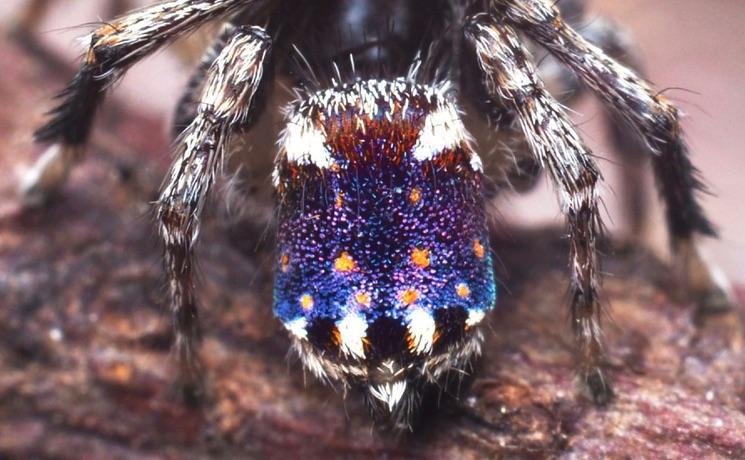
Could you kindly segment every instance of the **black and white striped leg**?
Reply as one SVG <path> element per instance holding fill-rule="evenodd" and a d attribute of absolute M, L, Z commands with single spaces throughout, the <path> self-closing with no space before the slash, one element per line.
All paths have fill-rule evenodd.
<path fill-rule="evenodd" d="M 222 28 L 218 35 L 201 58 L 198 66 L 191 75 L 175 109 L 172 126 L 172 135 L 175 140 L 183 132 L 185 128 L 189 126 L 196 116 L 198 108 L 200 94 L 208 71 L 215 60 L 233 35 L 236 27 L 233 23 L 227 23 Z"/>
<path fill-rule="evenodd" d="M 578 135 L 560 104 L 548 93 L 514 30 L 496 19 L 484 14 L 471 18 L 466 28 L 466 36 L 473 46 L 484 80 L 485 86 L 491 97 L 505 101 L 514 110 L 534 157 L 549 174 L 557 189 L 570 234 L 570 259 L 572 303 L 571 307 L 572 321 L 578 352 L 578 368 L 581 382 L 594 401 L 603 404 L 612 397 L 611 385 L 603 372 L 604 351 L 600 321 L 601 309 L 599 298 L 599 264 L 596 252 L 596 241 L 601 230 L 601 223 L 599 215 L 597 190 L 601 175 L 588 150 Z"/>
<path fill-rule="evenodd" d="M 624 220 L 629 223 L 630 237 L 641 240 L 649 223 L 649 202 L 651 194 L 644 174 L 650 167 L 650 163 L 653 153 L 635 128 L 614 109 L 605 105 L 605 122 L 612 142 L 615 148 L 622 178 L 620 193 L 623 199 Z M 643 67 L 639 51 L 634 44 L 629 33 L 615 22 L 605 17 L 598 17 L 582 28 L 581 33 L 586 40 L 602 49 L 604 53 L 636 72 L 641 72 Z M 565 69 L 577 77 L 572 70 L 564 66 Z"/>
<path fill-rule="evenodd" d="M 175 336 L 174 346 L 183 382 L 188 390 L 200 382 L 200 367 L 198 355 L 199 329 L 194 279 L 194 248 L 198 239 L 200 218 L 209 191 L 221 169 L 233 132 L 248 128 L 261 108 L 259 93 L 271 40 L 261 27 L 240 27 L 234 29 L 231 37 L 207 70 L 196 115 L 179 139 L 176 157 L 161 192 L 157 206 L 160 235 L 165 245 L 164 263 L 170 294 Z"/>
<path fill-rule="evenodd" d="M 630 236 L 634 239 L 641 240 L 649 224 L 649 201 L 651 196 L 645 175 L 650 166 L 649 160 L 652 156 L 649 148 L 634 128 L 611 107 L 605 106 L 604 119 L 610 139 L 614 146 L 622 177 L 620 194 L 623 198 L 624 221 L 628 223 Z M 583 10 L 575 7 L 567 8 L 570 3 L 563 1 L 558 4 L 562 16 L 568 24 L 578 27 L 581 34 L 587 41 L 599 47 L 603 52 L 637 72 L 642 70 L 642 59 L 629 33 L 617 23 L 605 17 L 594 17 L 588 22 Z M 558 99 L 565 104 L 569 103 L 585 93 L 588 89 L 573 70 L 564 65 L 550 54 L 541 58 L 541 73 L 547 81 L 557 81 L 557 88 L 549 88 L 553 95 L 563 95 Z"/>
<path fill-rule="evenodd" d="M 64 183 L 72 166 L 82 158 L 84 146 L 89 136 L 95 113 L 107 90 L 129 67 L 180 35 L 195 29 L 209 20 L 228 15 L 256 1 L 254 0 L 168 0 L 132 13 L 102 26 L 90 35 L 89 46 L 76 76 L 58 96 L 62 102 L 50 112 L 50 120 L 35 133 L 36 142 L 48 142 L 53 144 L 30 170 L 22 180 L 21 191 L 23 201 L 28 205 L 42 204 L 52 192 Z"/>
<path fill-rule="evenodd" d="M 569 67 L 601 98 L 632 126 L 637 130 L 653 153 L 652 161 L 654 171 L 666 208 L 666 214 L 672 249 L 679 269 L 691 294 L 695 297 L 701 310 L 720 310 L 729 308 L 731 304 L 730 292 L 726 282 L 702 257 L 696 241 L 697 236 L 716 236 L 716 231 L 701 207 L 697 195 L 704 187 L 690 159 L 688 148 L 683 137 L 679 112 L 664 96 L 654 91 L 643 79 L 590 43 L 563 21 L 553 0 L 496 0 L 495 4 L 499 14 L 546 48 L 561 61 Z"/>

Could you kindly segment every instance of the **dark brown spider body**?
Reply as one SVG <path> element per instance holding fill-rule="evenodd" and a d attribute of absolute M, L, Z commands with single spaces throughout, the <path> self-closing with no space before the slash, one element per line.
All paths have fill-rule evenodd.
<path fill-rule="evenodd" d="M 326 0 L 310 4 L 301 4 L 286 1 L 279 7 L 282 11 L 278 30 L 288 23 L 294 24 L 294 29 L 283 35 L 283 39 L 299 48 L 314 67 L 318 70 L 326 69 L 324 73 L 328 74 L 328 63 L 335 61 L 341 65 L 348 66 L 352 54 L 357 72 L 364 77 L 366 73 L 377 73 L 376 77 L 385 72 L 394 75 L 404 74 L 425 44 L 436 42 L 444 33 L 448 18 L 443 7 L 446 3 L 439 0 L 387 1 L 372 2 L 361 0 Z"/>
<path fill-rule="evenodd" d="M 65 178 L 71 166 L 80 159 L 95 110 L 108 87 L 139 59 L 209 20 L 219 18 L 228 22 L 194 74 L 177 112 L 177 153 L 158 201 L 159 230 L 165 246 L 165 264 L 182 376 L 192 383 L 199 381 L 197 291 L 193 280 L 194 248 L 206 199 L 236 136 L 253 129 L 278 109 L 272 91 L 276 80 L 288 81 L 298 96 L 284 111 L 278 153 L 252 150 L 272 167 L 278 227 L 274 312 L 288 330 L 306 368 L 323 380 L 364 389 L 374 409 L 400 426 L 408 426 L 424 386 L 437 387 L 451 373 L 468 373 L 471 359 L 480 353 L 479 323 L 494 305 L 495 293 L 484 204 L 490 193 L 509 188 L 518 178 L 529 185 L 544 170 L 555 185 L 570 239 L 571 314 L 580 383 L 594 401 L 605 404 L 612 396 L 601 333 L 600 262 L 595 248 L 602 228 L 599 208 L 601 175 L 592 154 L 534 66 L 525 37 L 542 46 L 606 103 L 633 130 L 617 130 L 624 141 L 641 138 L 646 145 L 634 153 L 650 155 L 667 209 L 669 233 L 692 290 L 704 308 L 726 306 L 728 299 L 699 255 L 694 237 L 714 233 L 695 196 L 702 187 L 689 160 L 676 109 L 633 72 L 573 30 L 550 0 L 434 1 L 169 0 L 125 16 L 94 31 L 80 69 L 36 139 L 54 144 L 24 180 L 26 202 L 42 202 Z M 624 49 L 618 29 L 604 23 L 599 45 L 615 54 Z M 488 129 L 513 142 L 513 151 L 489 154 L 490 140 L 481 133 Z M 574 19 L 582 15 L 582 1 L 562 5 Z"/>

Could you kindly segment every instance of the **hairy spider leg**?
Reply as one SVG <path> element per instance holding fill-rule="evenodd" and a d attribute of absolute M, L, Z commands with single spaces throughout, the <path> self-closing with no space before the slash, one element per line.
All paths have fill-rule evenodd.
<path fill-rule="evenodd" d="M 612 395 L 611 386 L 602 369 L 604 354 L 600 321 L 601 309 L 599 298 L 599 263 L 596 251 L 596 242 L 602 226 L 598 210 L 598 186 L 601 180 L 601 174 L 588 149 L 579 136 L 561 105 L 549 94 L 524 49 L 516 32 L 502 22 L 484 13 L 471 18 L 465 29 L 466 37 L 474 47 L 487 91 L 491 97 L 503 99 L 514 110 L 535 159 L 548 172 L 558 191 L 570 234 L 570 257 L 572 302 L 571 309 L 575 339 L 579 354 L 578 370 L 581 380 L 595 402 L 606 403 Z"/>
<path fill-rule="evenodd" d="M 640 239 L 649 223 L 649 191 L 645 178 L 645 171 L 649 166 L 650 150 L 635 128 L 609 106 L 604 105 L 603 119 L 620 166 L 621 182 L 622 209 L 624 220 L 629 226 L 629 236 Z M 578 27 L 581 34 L 586 40 L 603 50 L 603 52 L 637 72 L 643 72 L 643 67 L 641 55 L 629 31 L 614 21 L 604 16 L 595 17 L 590 21 L 585 21 L 583 2 L 572 2 L 562 1 L 558 5 L 562 15 L 567 23 L 574 27 Z M 540 71 L 546 82 L 553 82 L 557 87 L 548 89 L 565 105 L 574 103 L 583 95 L 588 92 L 588 88 L 573 71 L 554 58 L 550 54 L 546 56 L 539 55 L 535 57 L 541 60 Z M 521 158 L 514 171 L 510 172 L 509 178 L 510 184 L 518 191 L 530 189 L 537 183 L 540 176 L 540 170 Z"/>
<path fill-rule="evenodd" d="M 190 76 L 184 91 L 180 97 L 175 109 L 174 114 L 171 133 L 174 139 L 179 137 L 185 128 L 189 126 L 196 116 L 200 99 L 201 90 L 208 72 L 210 68 L 235 33 L 235 25 L 232 23 L 226 23 L 201 58 L 199 64 Z"/>
<path fill-rule="evenodd" d="M 610 106 L 604 105 L 604 120 L 619 163 L 622 176 L 621 191 L 624 219 L 629 223 L 630 237 L 639 238 L 643 235 L 645 228 L 649 221 L 649 209 L 648 202 L 649 192 L 644 175 L 645 170 L 650 166 L 648 162 L 653 153 L 636 129 L 620 114 Z M 587 41 L 598 47 L 607 55 L 637 72 L 643 72 L 642 60 L 638 49 L 635 47 L 628 31 L 612 20 L 601 16 L 582 27 L 581 34 Z M 562 66 L 576 81 L 580 88 L 579 93 L 585 93 L 589 87 L 583 85 L 572 69 Z"/>
<path fill-rule="evenodd" d="M 179 138 L 175 158 L 157 204 L 160 235 L 165 244 L 164 264 L 170 293 L 175 335 L 175 349 L 185 389 L 189 390 L 191 385 L 200 383 L 200 365 L 198 355 L 199 330 L 197 305 L 193 275 L 194 269 L 194 247 L 198 237 L 200 217 L 209 191 L 221 169 L 233 132 L 250 127 L 261 107 L 259 94 L 271 41 L 262 27 L 241 27 L 227 27 L 225 31 L 231 30 L 231 36 L 205 73 L 205 81 L 195 117 Z"/>
<path fill-rule="evenodd" d="M 731 293 L 726 281 L 702 256 L 696 240 L 696 236 L 716 236 L 716 230 L 706 215 L 697 197 L 697 192 L 706 191 L 697 171 L 690 160 L 688 148 L 683 137 L 679 111 L 662 95 L 656 92 L 643 80 L 632 71 L 605 54 L 602 50 L 590 43 L 563 21 L 552 0 L 498 0 L 494 4 L 502 16 L 544 47 L 570 68 L 607 104 L 611 107 L 641 135 L 652 153 L 652 162 L 655 175 L 666 209 L 666 215 L 671 247 L 679 270 L 682 274 L 687 287 L 702 310 L 722 310 L 731 308 Z"/>
<path fill-rule="evenodd" d="M 493 155 L 484 155 L 485 167 L 490 173 L 489 181 L 485 185 L 486 199 L 492 199 L 502 190 L 508 190 L 513 193 L 522 194 L 531 191 L 540 181 L 543 171 L 536 158 L 529 153 L 530 149 L 520 127 L 515 125 L 513 115 L 505 110 L 504 104 L 484 93 L 480 70 L 474 64 L 473 57 L 469 56 L 465 60 L 465 68 L 460 70 L 456 76 L 460 81 L 460 94 L 474 110 L 468 111 L 481 121 L 485 121 L 489 124 L 485 127 L 469 126 L 479 136 L 489 137 L 494 131 L 494 126 L 498 126 L 500 156 L 506 156 L 508 161 L 496 159 Z M 535 56 L 537 67 L 549 92 L 565 105 L 575 102 L 586 89 L 577 76 L 551 56 L 547 54 Z M 562 0 L 556 4 L 563 15 L 570 24 L 582 24 L 586 13 L 586 0 Z M 604 28 L 608 21 L 593 21 L 589 24 L 582 27 L 583 35 L 592 39 L 606 36 L 595 25 L 600 22 Z M 462 42 L 454 41 L 454 48 L 459 48 Z M 529 51 L 534 51 L 529 42 Z M 454 51 L 453 55 L 461 55 Z M 470 81 L 477 82 L 474 86 Z"/>
<path fill-rule="evenodd" d="M 30 206 L 43 204 L 54 191 L 63 185 L 73 165 L 82 159 L 84 147 L 89 137 L 95 113 L 108 88 L 124 74 L 129 67 L 179 36 L 197 28 L 209 20 L 226 16 L 257 1 L 255 0 L 169 0 L 139 10 L 100 27 L 90 35 L 89 45 L 77 74 L 64 90 L 57 96 L 62 102 L 49 113 L 51 119 L 35 133 L 35 141 L 53 143 L 21 180 L 21 193 L 24 203 Z"/>

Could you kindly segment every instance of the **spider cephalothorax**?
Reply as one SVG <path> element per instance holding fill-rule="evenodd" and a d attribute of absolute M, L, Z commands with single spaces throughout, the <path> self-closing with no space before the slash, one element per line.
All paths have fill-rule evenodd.
<path fill-rule="evenodd" d="M 600 271 L 596 245 L 602 227 L 599 209 L 600 169 L 561 105 L 549 92 L 524 43 L 541 46 L 603 100 L 615 115 L 611 119 L 626 165 L 649 155 L 666 207 L 671 244 L 687 286 L 702 307 L 727 307 L 727 295 L 699 254 L 695 238 L 715 233 L 697 200 L 696 191 L 702 187 L 689 158 L 675 107 L 633 72 L 604 51 L 633 64 L 619 30 L 609 22 L 594 22 L 584 33 L 599 40 L 598 47 L 566 23 L 553 0 L 316 0 L 167 0 L 108 23 L 93 32 L 82 64 L 48 123 L 37 132 L 37 140 L 54 143 L 24 179 L 23 192 L 27 204 L 41 202 L 63 183 L 72 165 L 81 158 L 96 108 L 107 90 L 133 63 L 179 36 L 217 17 L 228 21 L 199 67 L 178 107 L 177 126 L 185 126 L 177 141 L 176 156 L 157 204 L 181 375 L 191 383 L 199 381 L 197 298 L 193 275 L 195 244 L 206 199 L 235 137 L 254 128 L 254 122 L 276 107 L 271 97 L 273 79 L 300 86 L 293 62 L 303 61 L 313 80 L 287 110 L 273 175 L 278 221 L 274 311 L 288 331 L 307 368 L 322 379 L 363 387 L 373 408 L 406 425 L 423 387 L 437 383 L 451 371 L 466 372 L 482 346 L 478 324 L 494 305 L 496 293 L 487 233 L 484 182 L 490 178 L 496 189 L 510 189 L 516 178 L 530 184 L 544 170 L 557 189 L 570 243 L 571 317 L 575 341 L 579 382 L 596 403 L 607 403 L 612 395 L 601 331 Z M 513 150 L 478 158 L 458 107 L 470 110 L 468 120 L 512 140 Z M 558 4 L 580 17 L 583 2 L 566 0 Z M 339 74 L 338 57 L 351 67 L 346 84 Z M 479 149 L 489 152 L 492 139 L 478 135 Z M 324 78 L 322 73 L 336 66 L 337 78 Z M 274 153 L 253 150 L 253 159 Z"/>
<path fill-rule="evenodd" d="M 496 300 L 482 186 L 482 166 L 445 84 L 427 88 L 402 78 L 392 81 L 366 80 L 315 93 L 290 111 L 275 174 L 279 209 L 278 261 L 275 289 L 275 311 L 297 341 L 307 367 L 321 378 L 368 386 L 370 395 L 390 412 L 398 411 L 398 403 L 418 380 L 436 381 L 452 368 L 462 369 L 479 349 L 480 335 L 473 330 Z"/>

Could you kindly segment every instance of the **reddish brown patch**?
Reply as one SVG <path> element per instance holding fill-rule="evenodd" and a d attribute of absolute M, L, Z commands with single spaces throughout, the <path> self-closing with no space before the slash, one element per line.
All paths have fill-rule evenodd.
<path fill-rule="evenodd" d="M 96 53 L 97 48 L 114 46 L 120 43 L 120 39 L 118 35 L 119 31 L 113 24 L 107 24 L 97 29 L 93 37 L 94 39 L 94 44 L 89 50 L 86 55 L 86 63 L 93 65 L 98 63 Z"/>

